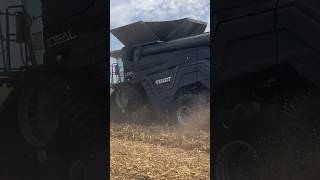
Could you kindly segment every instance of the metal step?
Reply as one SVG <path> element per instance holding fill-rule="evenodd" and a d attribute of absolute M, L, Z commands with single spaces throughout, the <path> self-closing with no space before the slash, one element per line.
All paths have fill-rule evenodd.
<path fill-rule="evenodd" d="M 14 88 L 3 87 L 5 86 L 0 86 L 0 110 L 2 105 L 3 104 L 9 95 L 10 93 L 13 89 Z"/>
<path fill-rule="evenodd" d="M 1 75 L 0 76 L 0 110 L 2 106 L 2 105 L 5 101 L 10 93 L 13 89 L 13 88 L 8 85 L 10 77 L 9 76 Z"/>
<path fill-rule="evenodd" d="M 4 86 L 6 86 L 7 82 L 8 84 L 9 78 L 8 76 L 7 76 L 0 76 L 0 88 Z"/>

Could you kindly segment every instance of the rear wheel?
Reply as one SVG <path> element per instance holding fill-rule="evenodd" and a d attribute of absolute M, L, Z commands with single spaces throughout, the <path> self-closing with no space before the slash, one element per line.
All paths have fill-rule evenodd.
<path fill-rule="evenodd" d="M 215 163 L 215 175 L 217 180 L 256 179 L 260 180 L 275 179 L 311 179 L 317 177 L 318 173 L 316 167 L 320 164 L 315 159 L 320 156 L 317 149 L 320 142 L 318 137 L 314 133 L 317 128 L 314 123 L 314 119 L 319 119 L 319 101 L 319 97 L 306 93 L 301 93 L 288 97 L 279 99 L 272 102 L 251 102 L 235 105 L 233 109 L 223 111 L 216 116 L 217 123 L 214 132 L 215 134 L 217 155 Z M 307 158 L 302 154 L 308 154 L 313 157 Z M 314 167 L 309 165 L 314 163 Z"/>
<path fill-rule="evenodd" d="M 209 112 L 209 97 L 203 96 L 205 95 L 195 94 L 183 94 L 178 96 L 176 100 L 174 101 L 174 105 L 171 111 L 171 119 L 179 125 L 182 126 L 186 126 L 190 124 L 191 122 L 195 122 L 195 123 L 199 122 L 204 118 L 209 118 L 208 116 L 204 116 L 204 114 L 208 114 Z"/>
<path fill-rule="evenodd" d="M 217 168 L 221 179 L 228 180 L 232 180 L 236 179 L 243 180 L 258 180 L 253 172 L 257 170 L 261 164 L 259 157 L 254 147 L 247 143 L 243 141 L 232 141 L 224 146 L 219 155 L 218 160 Z"/>
<path fill-rule="evenodd" d="M 192 120 L 192 115 L 195 113 L 193 107 L 192 109 L 192 105 L 186 104 L 188 105 L 182 105 L 178 107 L 177 108 L 176 116 L 177 116 L 176 118 L 178 123 L 182 125 L 185 125 Z"/>
<path fill-rule="evenodd" d="M 58 179 L 65 180 L 86 179 L 98 179 L 104 177 L 104 150 L 105 135 L 104 133 L 107 121 L 104 114 L 105 110 L 97 103 L 94 88 L 91 83 L 85 83 L 83 78 L 73 78 L 60 73 L 37 73 L 30 75 L 28 82 L 33 82 L 24 86 L 19 103 L 19 126 L 22 133 L 27 142 L 31 145 L 36 155 L 38 171 L 33 174 L 37 174 L 39 178 L 51 180 Z"/>

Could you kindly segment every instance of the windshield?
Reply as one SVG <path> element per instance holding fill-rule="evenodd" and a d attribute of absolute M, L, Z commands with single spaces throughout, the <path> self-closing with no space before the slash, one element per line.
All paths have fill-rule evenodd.
<path fill-rule="evenodd" d="M 118 59 L 111 58 L 110 63 L 111 61 L 111 65 L 110 69 L 111 73 L 110 79 L 111 85 L 117 84 L 123 82 L 124 82 L 124 69 L 123 62 L 121 58 L 116 58 Z"/>

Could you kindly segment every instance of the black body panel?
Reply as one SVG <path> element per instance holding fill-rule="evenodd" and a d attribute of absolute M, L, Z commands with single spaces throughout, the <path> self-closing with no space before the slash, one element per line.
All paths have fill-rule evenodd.
<path fill-rule="evenodd" d="M 314 0 L 280 0 L 277 10 L 277 28 L 279 41 L 279 45 L 278 63 L 289 63 L 293 65 L 301 74 L 303 76 L 320 86 L 320 34 L 319 36 L 320 28 L 320 1 Z"/>
<path fill-rule="evenodd" d="M 183 89 L 189 87 L 203 88 L 209 91 L 210 87 L 210 33 L 204 33 L 206 24 L 203 22 L 186 18 L 180 20 L 160 22 L 142 22 L 142 21 L 125 26 L 117 28 L 111 31 L 116 37 L 126 45 L 121 51 L 121 56 L 126 74 L 131 74 L 126 76 L 127 82 L 139 88 L 139 90 L 153 107 L 161 109 L 168 109 L 179 93 Z M 111 55 L 119 58 L 119 51 L 113 51 Z M 146 36 L 141 36 L 144 32 L 148 32 Z M 131 37 L 135 34 L 140 37 Z"/>
<path fill-rule="evenodd" d="M 271 67 L 276 67 L 279 65 L 286 64 L 296 69 L 304 77 L 316 84 L 320 86 L 320 64 L 319 62 L 320 38 L 319 34 L 320 30 L 320 15 L 319 11 L 320 6 L 320 2 L 315 0 L 266 0 L 258 1 L 245 0 L 241 1 L 214 1 L 213 6 L 213 17 L 215 30 L 214 33 L 213 49 L 214 59 L 213 82 L 218 83 L 239 78 L 254 72 Z"/>
<path fill-rule="evenodd" d="M 175 52 L 155 55 L 142 58 L 142 62 L 144 60 L 151 62 L 149 67 L 146 63 L 146 68 L 140 70 L 134 71 L 135 75 L 131 82 L 135 84 L 142 83 L 144 90 L 150 101 L 155 107 L 161 107 L 168 106 L 176 97 L 177 93 L 181 88 L 199 83 L 201 83 L 204 88 L 210 89 L 210 51 L 209 47 L 200 47 L 197 48 L 182 50 Z M 172 78 L 170 82 L 158 85 L 156 83 L 157 80 L 165 78 L 169 78 L 168 77 Z M 159 63 L 156 65 L 151 65 L 155 63 Z"/>
<path fill-rule="evenodd" d="M 275 63 L 275 59 L 276 45 L 274 28 L 275 1 L 271 0 L 257 1 L 244 0 L 242 1 L 214 1 L 213 6 L 213 18 L 215 27 L 213 45 L 214 62 L 213 76 L 216 83 L 227 80 L 230 80 L 265 67 L 270 66 Z"/>
<path fill-rule="evenodd" d="M 56 64 L 58 63 L 69 68 L 80 68 L 97 62 L 104 61 L 107 56 L 107 39 L 101 38 L 102 37 L 107 37 L 107 23 L 108 17 L 107 8 L 107 1 L 103 0 L 90 0 L 92 1 L 84 0 L 81 1 L 77 0 L 66 1 L 60 0 L 46 1 L 42 0 L 42 4 L 44 31 L 44 38 L 46 50 L 45 57 L 45 64 Z"/>

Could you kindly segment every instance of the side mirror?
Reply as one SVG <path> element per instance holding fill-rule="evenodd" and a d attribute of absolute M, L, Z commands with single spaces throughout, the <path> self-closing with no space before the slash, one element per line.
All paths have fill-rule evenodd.
<path fill-rule="evenodd" d="M 20 12 L 17 12 L 16 19 L 16 42 L 20 43 L 24 43 L 28 41 L 28 37 L 30 36 L 30 30 L 29 25 L 30 21 L 28 15 L 24 13 Z"/>

